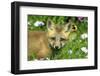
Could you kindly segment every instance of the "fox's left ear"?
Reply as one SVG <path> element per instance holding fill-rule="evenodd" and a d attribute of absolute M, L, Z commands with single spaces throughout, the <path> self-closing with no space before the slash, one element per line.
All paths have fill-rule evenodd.
<path fill-rule="evenodd" d="M 66 32 L 75 32 L 77 29 L 77 27 L 73 22 L 69 21 L 65 26 L 65 28 L 64 28 Z"/>
<path fill-rule="evenodd" d="M 69 21 L 68 23 L 64 25 L 64 31 L 66 32 L 70 32 L 72 27 L 71 23 Z"/>

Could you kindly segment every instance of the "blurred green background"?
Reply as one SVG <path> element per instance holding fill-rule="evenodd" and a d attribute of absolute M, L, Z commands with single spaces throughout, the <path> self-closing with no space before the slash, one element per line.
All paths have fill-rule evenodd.
<path fill-rule="evenodd" d="M 80 17 L 63 16 L 48 16 L 32 15 L 28 15 L 28 22 L 27 20 L 28 26 L 28 30 L 31 31 L 38 31 L 40 30 L 45 31 L 47 30 L 46 26 L 47 22 L 48 19 L 52 20 L 55 24 L 59 24 L 62 25 L 68 22 L 69 19 L 72 20 L 73 24 L 74 22 L 77 27 L 77 31 L 76 32 L 72 32 L 70 35 L 69 41 L 68 41 L 67 45 L 65 45 L 62 49 L 61 47 L 60 51 L 53 56 L 52 56 L 49 58 L 47 58 L 51 60 L 60 59 L 81 59 L 88 58 L 88 19 L 87 17 L 83 17 L 79 16 Z M 28 60 L 32 60 L 36 59 L 34 53 L 32 56 L 28 58 Z"/>

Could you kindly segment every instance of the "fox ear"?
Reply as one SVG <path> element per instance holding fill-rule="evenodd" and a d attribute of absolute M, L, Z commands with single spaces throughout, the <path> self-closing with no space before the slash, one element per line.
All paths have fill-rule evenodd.
<path fill-rule="evenodd" d="M 47 21 L 47 29 L 53 30 L 54 26 L 54 24 L 49 18 Z"/>
<path fill-rule="evenodd" d="M 66 32 L 70 32 L 72 27 L 71 23 L 70 22 L 66 24 L 65 23 L 64 30 Z"/>

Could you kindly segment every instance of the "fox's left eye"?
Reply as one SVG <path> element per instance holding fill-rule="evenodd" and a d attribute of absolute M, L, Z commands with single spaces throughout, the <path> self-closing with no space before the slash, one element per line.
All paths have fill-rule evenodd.
<path fill-rule="evenodd" d="M 65 41 L 67 39 L 63 38 L 60 38 L 60 41 Z"/>

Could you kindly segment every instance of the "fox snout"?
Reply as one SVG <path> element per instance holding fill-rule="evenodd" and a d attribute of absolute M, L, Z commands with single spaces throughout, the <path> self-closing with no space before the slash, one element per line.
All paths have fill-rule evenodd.
<path fill-rule="evenodd" d="M 59 42 L 55 42 L 54 45 L 55 50 L 56 49 L 60 49 L 61 47 L 61 43 Z"/>
<path fill-rule="evenodd" d="M 58 42 L 56 43 L 55 43 L 54 47 L 55 49 L 59 49 L 65 45 Z"/>
<path fill-rule="evenodd" d="M 55 49 L 59 49 L 65 45 L 66 41 L 66 39 L 64 37 L 63 39 L 61 35 L 57 36 L 56 34 L 55 37 L 51 37 L 49 40 L 49 42 L 52 48 L 53 47 Z"/>

